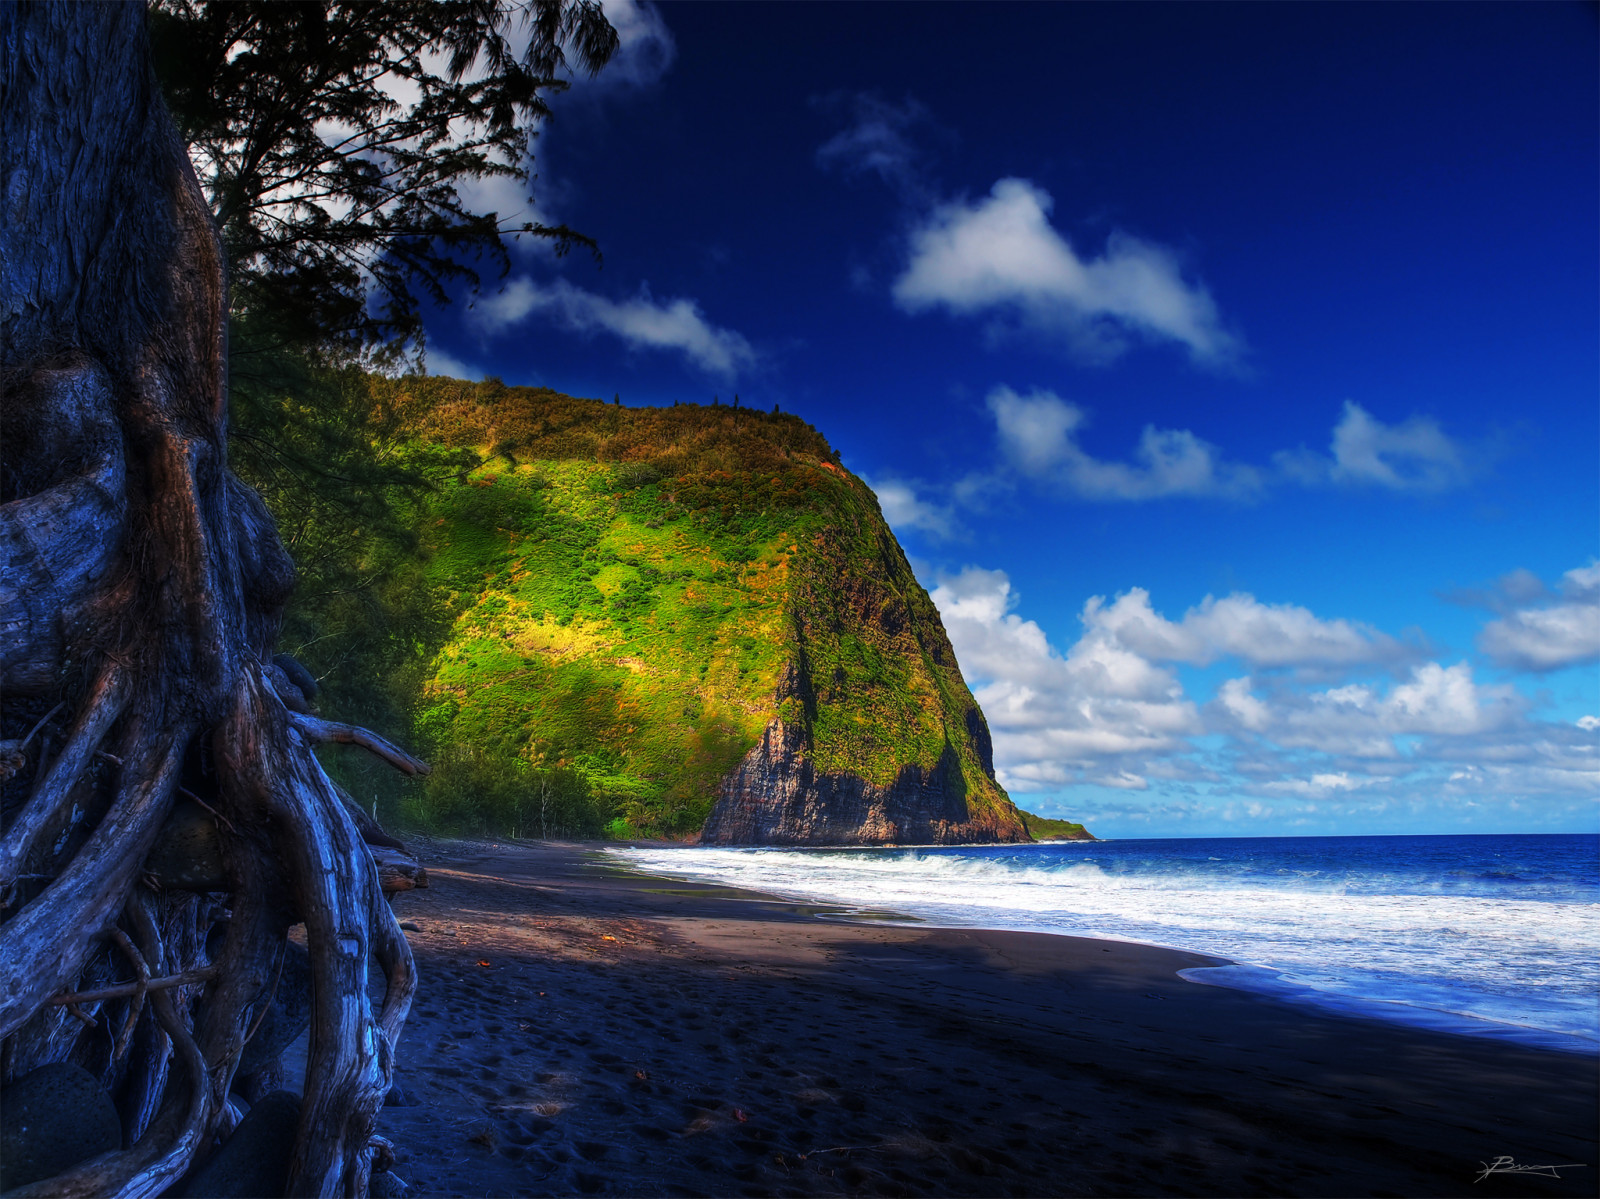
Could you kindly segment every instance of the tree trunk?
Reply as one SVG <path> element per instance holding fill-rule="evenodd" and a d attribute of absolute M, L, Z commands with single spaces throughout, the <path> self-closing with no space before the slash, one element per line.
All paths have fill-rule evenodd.
<path fill-rule="evenodd" d="M 355 741 L 413 774 L 427 768 L 373 735 L 311 717 L 271 655 L 294 569 L 259 498 L 228 471 L 226 456 L 226 294 L 221 246 L 195 175 L 151 75 L 142 3 L 25 3 L 0 5 L 0 708 L 3 835 L 0 842 L 0 1077 L 8 1086 L 49 1062 L 77 1062 L 116 1100 L 125 1144 L 17 1193 L 156 1196 L 171 1186 L 232 1126 L 228 1098 L 244 1047 L 274 999 L 293 927 L 303 923 L 311 973 L 310 1056 L 287 1193 L 361 1195 L 367 1189 L 373 1119 L 389 1085 L 394 1051 L 415 987 L 412 959 L 383 895 L 378 870 L 357 825 L 312 752 L 324 740 Z M 157 887 L 146 860 L 187 828 L 172 812 L 179 791 L 199 802 L 219 875 Z M 130 983 L 111 997 L 69 1003 L 63 998 Z M 371 966 L 381 972 L 381 1002 L 368 999 Z M 21 737 L 59 704 L 25 746 Z"/>

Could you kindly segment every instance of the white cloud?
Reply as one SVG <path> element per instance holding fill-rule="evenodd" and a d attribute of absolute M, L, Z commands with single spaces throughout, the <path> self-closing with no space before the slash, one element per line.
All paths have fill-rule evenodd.
<path fill-rule="evenodd" d="M 675 42 L 656 6 L 641 0 L 601 0 L 605 16 L 619 34 L 619 47 L 611 60 L 593 80 L 575 80 L 575 84 L 604 87 L 621 86 L 642 87 L 654 83 L 669 70 L 676 56 Z"/>
<path fill-rule="evenodd" d="M 962 668 L 988 720 L 994 736 L 997 772 L 1004 786 L 1027 792 L 1085 780 L 1132 789 L 1146 785 L 1142 775 L 1119 760 L 1124 756 L 1183 750 L 1185 737 L 1201 730 L 1197 708 L 1184 697 L 1175 675 L 1090 630 L 1064 657 L 1050 645 L 1042 628 L 1010 611 L 1015 599 L 1005 573 L 968 567 L 957 575 L 941 579 L 932 593 Z"/>
<path fill-rule="evenodd" d="M 1257 498 L 1273 485 L 1369 484 L 1400 491 L 1437 491 L 1467 481 L 1464 452 L 1429 418 L 1414 416 L 1395 426 L 1386 425 L 1348 401 L 1332 435 L 1332 454 L 1326 457 L 1304 450 L 1275 453 L 1271 469 L 1228 460 L 1221 450 L 1188 430 L 1145 427 L 1128 461 L 1097 458 L 1082 446 L 1080 436 L 1090 419 L 1088 411 L 1043 388 L 1022 394 L 1001 383 L 986 397 L 1002 458 L 1011 475 L 1056 487 L 1086 499 L 1101 501 L 1139 501 L 1178 496 L 1204 496 L 1237 499 Z"/>
<path fill-rule="evenodd" d="M 548 315 L 575 331 L 585 333 L 605 332 L 617 337 L 633 348 L 675 350 L 709 374 L 730 378 L 757 365 L 759 355 L 741 334 L 708 323 L 694 300 L 685 298 L 657 301 L 643 288 L 637 296 L 619 302 L 584 290 L 561 279 L 541 286 L 522 276 L 508 282 L 502 293 L 477 304 L 472 321 L 485 333 L 498 334 L 535 312 Z"/>
<path fill-rule="evenodd" d="M 1237 356 L 1239 342 L 1223 328 L 1216 306 L 1203 285 L 1185 281 L 1172 251 L 1126 234 L 1112 233 L 1101 257 L 1084 259 L 1048 221 L 1053 197 L 1024 179 L 1004 178 L 976 203 L 953 202 L 936 207 L 911 235 L 909 262 L 892 290 L 896 302 L 909 313 L 941 308 L 957 315 L 1007 315 L 1042 333 L 1067 335 L 1072 348 L 1087 357 L 1105 359 L 1123 351 L 1131 338 L 1181 343 L 1198 363 L 1223 364 Z"/>
<path fill-rule="evenodd" d="M 872 480 L 860 475 L 876 495 L 885 519 L 895 531 L 917 529 L 941 538 L 951 536 L 954 528 L 954 516 L 948 507 L 932 503 L 919 497 L 913 485 L 894 479 Z"/>
<path fill-rule="evenodd" d="M 1556 597 L 1539 586 L 1537 592 L 1528 580 L 1538 581 L 1525 570 L 1502 580 L 1501 593 L 1505 598 L 1504 614 L 1484 627 L 1478 638 L 1478 647 L 1500 667 L 1543 672 L 1600 660 L 1600 563 L 1566 572 Z"/>
<path fill-rule="evenodd" d="M 1262 784 L 1259 790 L 1271 794 L 1284 794 L 1320 799 L 1342 792 L 1349 792 L 1372 786 L 1381 781 L 1374 778 L 1352 778 L 1348 772 L 1318 773 L 1306 779 L 1287 779 Z"/>
<path fill-rule="evenodd" d="M 1528 703 L 1510 686 L 1480 683 L 1468 663 L 1413 662 L 1397 682 L 1311 686 L 1283 674 L 1230 678 L 1203 707 L 1188 696 L 1170 663 L 1203 664 L 1231 656 L 1264 668 L 1294 665 L 1363 670 L 1395 666 L 1417 651 L 1361 624 L 1323 619 L 1295 605 L 1266 605 L 1245 594 L 1204 601 L 1173 622 L 1153 610 L 1142 588 L 1084 604 L 1081 637 L 1063 654 L 1038 625 L 1015 612 L 1016 596 L 1005 573 L 970 567 L 939 579 L 932 593 L 962 669 L 990 723 L 1001 784 L 1020 793 L 1088 786 L 1142 791 L 1156 782 L 1183 790 L 1223 785 L 1228 793 L 1315 804 L 1317 811 L 1390 802 L 1499 804 L 1517 796 L 1582 797 L 1600 791 L 1599 717 L 1555 724 L 1529 719 Z"/>
<path fill-rule="evenodd" d="M 1076 437 L 1088 418 L 1086 412 L 1049 391 L 1038 390 L 1022 396 L 1003 384 L 992 390 L 986 403 L 995 420 L 1002 454 L 1013 468 L 1033 480 L 1053 483 L 1086 498 L 1100 500 L 1141 500 L 1180 495 L 1242 497 L 1257 493 L 1263 484 L 1260 472 L 1247 466 L 1224 461 L 1219 450 L 1187 431 L 1145 428 L 1131 463 L 1097 459 L 1082 448 Z"/>
<path fill-rule="evenodd" d="M 1102 597 L 1092 597 L 1083 609 L 1085 625 L 1103 630 L 1131 649 L 1152 660 L 1206 665 L 1224 656 L 1234 656 L 1255 667 L 1344 667 L 1393 664 L 1416 656 L 1414 649 L 1369 626 L 1340 619 L 1322 621 L 1307 609 L 1291 604 L 1263 604 L 1247 593 L 1234 593 L 1220 600 L 1208 596 L 1175 623 L 1154 612 L 1146 590 L 1134 587 L 1107 606 Z"/>
<path fill-rule="evenodd" d="M 472 381 L 479 381 L 486 377 L 486 372 L 481 368 L 459 359 L 440 349 L 429 349 L 426 353 L 426 365 L 428 374 Z"/>
<path fill-rule="evenodd" d="M 1401 738 L 1430 736 L 1458 738 L 1504 730 L 1522 722 L 1524 704 L 1510 687 L 1477 684 L 1469 664 L 1462 662 L 1447 668 L 1434 661 L 1414 666 L 1408 679 L 1385 692 L 1364 683 L 1307 692 L 1276 685 L 1268 688 L 1265 701 L 1255 696 L 1251 679 L 1232 679 L 1220 686 L 1212 711 L 1221 730 L 1231 728 L 1265 738 L 1278 748 L 1304 749 L 1359 758 L 1401 758 Z"/>
<path fill-rule="evenodd" d="M 1595 562 L 1586 567 L 1575 568 L 1566 572 L 1563 576 L 1560 590 L 1562 595 L 1573 601 L 1593 604 L 1600 603 L 1600 562 Z"/>
<path fill-rule="evenodd" d="M 1324 456 L 1303 449 L 1275 454 L 1275 465 L 1286 478 L 1309 485 L 1328 483 L 1347 486 L 1383 488 L 1396 491 L 1437 492 L 1465 483 L 1470 473 L 1463 448 L 1448 436 L 1433 418 L 1416 414 L 1395 425 L 1384 423 L 1353 402 L 1346 400 L 1340 419 L 1333 431 L 1329 455 Z"/>

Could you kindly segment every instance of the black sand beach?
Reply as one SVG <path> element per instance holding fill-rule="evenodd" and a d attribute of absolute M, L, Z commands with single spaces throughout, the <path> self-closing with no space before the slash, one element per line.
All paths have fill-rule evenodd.
<path fill-rule="evenodd" d="M 399 1085 L 414 1105 L 385 1107 L 379 1127 L 399 1148 L 395 1171 L 420 1195 L 1153 1195 L 1250 1196 L 1595 1195 L 1598 1183 L 1596 1059 L 1319 1013 L 1266 997 L 1185 982 L 1175 972 L 1214 961 L 1196 954 L 1071 937 L 844 922 L 780 899 L 605 869 L 581 846 L 442 845 L 427 863 L 433 886 L 399 898 L 423 980 L 400 1050 Z M 1584 1163 L 1549 1176 L 1500 1173 L 1477 1181 L 1481 1164 L 1506 1156 L 1522 1167 Z"/>

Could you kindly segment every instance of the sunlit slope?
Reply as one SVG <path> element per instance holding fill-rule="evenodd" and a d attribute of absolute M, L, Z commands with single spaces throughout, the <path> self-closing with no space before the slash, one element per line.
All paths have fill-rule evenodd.
<path fill-rule="evenodd" d="M 638 410 L 495 383 L 410 379 L 378 382 L 418 436 L 476 449 L 490 461 L 441 490 L 423 530 L 434 580 L 453 591 L 460 617 L 431 667 L 418 734 L 433 749 L 459 745 L 540 767 L 576 767 L 614 813 L 613 833 L 698 834 L 730 777 L 761 790 L 769 773 L 796 771 L 915 806 L 934 778 L 951 805 L 932 834 L 905 815 L 885 833 L 869 818 L 865 833 L 731 836 L 743 840 L 1027 840 L 1018 812 L 993 779 L 987 727 L 960 674 L 935 608 L 912 574 L 869 489 L 842 469 L 820 435 L 796 416 L 694 405 Z M 773 730 L 788 748 L 781 763 L 772 761 Z M 811 801 L 827 806 L 826 786 Z"/>

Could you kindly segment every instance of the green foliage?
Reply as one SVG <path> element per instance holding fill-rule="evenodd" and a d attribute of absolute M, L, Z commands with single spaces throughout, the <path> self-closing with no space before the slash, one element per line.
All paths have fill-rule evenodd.
<path fill-rule="evenodd" d="M 601 835 L 610 814 L 596 802 L 585 775 L 570 769 L 533 770 L 525 762 L 466 745 L 452 745 L 433 761 L 433 770 L 420 793 L 409 796 L 403 810 L 409 822 L 435 831 L 484 833 L 539 838 L 593 838 Z"/>
<path fill-rule="evenodd" d="M 431 498 L 421 526 L 432 583 L 449 589 L 458 618 L 432 665 L 415 731 L 441 747 L 471 745 L 545 769 L 576 769 L 611 815 L 610 835 L 688 836 L 704 824 L 720 784 L 776 716 L 804 725 L 816 767 L 890 785 L 907 765 L 931 771 L 953 747 L 976 817 L 1014 826 L 1016 817 L 976 751 L 970 729 L 976 710 L 933 610 L 866 488 L 841 470 L 823 439 L 798 417 L 720 406 L 634 409 L 499 383 L 409 378 L 373 381 L 374 392 L 421 436 L 444 446 L 497 452 L 498 458 L 448 481 Z M 806 677 L 799 690 L 783 681 L 798 670 Z"/>
<path fill-rule="evenodd" d="M 361 802 L 428 827 L 534 835 L 691 836 L 704 824 L 722 783 L 775 718 L 800 726 L 814 768 L 889 786 L 910 766 L 929 772 L 955 755 L 973 821 L 1015 831 L 1018 818 L 979 750 L 981 720 L 934 611 L 866 487 L 839 468 L 823 438 L 796 417 L 729 407 L 630 409 L 538 389 L 430 378 L 387 379 L 268 355 L 280 374 L 244 389 L 241 464 L 267 495 L 305 572 L 283 643 L 325 681 L 324 709 L 414 744 L 437 772 L 409 794 L 359 756 L 329 753 L 330 767 Z M 251 440 L 251 426 L 282 430 L 263 446 Z"/>
<path fill-rule="evenodd" d="M 1061 839 L 1082 840 L 1094 840 L 1081 823 L 1043 817 L 1024 811 L 1019 808 L 1018 812 L 1032 837 L 1036 840 L 1057 840 Z"/>
<path fill-rule="evenodd" d="M 361 370 L 331 365 L 276 342 L 251 321 L 234 321 L 229 340 L 234 364 L 231 397 L 230 460 L 237 473 L 261 493 L 297 566 L 297 587 L 285 616 L 278 649 L 297 657 L 319 682 L 322 709 L 397 739 L 406 739 L 428 662 L 448 635 L 453 616 L 448 591 L 431 583 L 417 530 L 420 514 L 440 482 L 476 465 L 477 455 L 416 442 L 393 413 L 381 406 Z M 392 818 L 405 785 L 392 770 L 358 750 L 330 746 L 322 754 L 330 773 L 364 804 L 379 802 L 380 812 Z"/>

